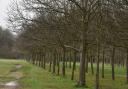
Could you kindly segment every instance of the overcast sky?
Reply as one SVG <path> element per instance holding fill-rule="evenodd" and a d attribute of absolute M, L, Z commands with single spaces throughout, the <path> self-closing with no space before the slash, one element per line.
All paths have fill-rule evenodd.
<path fill-rule="evenodd" d="M 11 3 L 11 0 L 0 0 L 0 25 L 2 25 L 2 27 L 6 28 L 7 20 L 7 8 L 9 8 L 9 4 Z"/>

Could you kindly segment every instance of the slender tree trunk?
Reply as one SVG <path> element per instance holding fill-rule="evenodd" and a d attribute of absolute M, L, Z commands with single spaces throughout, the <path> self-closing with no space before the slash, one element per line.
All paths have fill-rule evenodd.
<path fill-rule="evenodd" d="M 72 70 L 72 75 L 71 80 L 75 79 L 74 78 L 74 73 L 76 65 L 77 54 L 78 53 L 74 52 L 74 57 Z"/>
<path fill-rule="evenodd" d="M 43 66 L 45 70 L 46 67 L 46 62 L 45 55 L 46 57 L 45 53 L 43 56 L 44 63 Z"/>
<path fill-rule="evenodd" d="M 35 57 L 34 62 L 35 60 L 34 65 L 37 65 L 37 53 L 35 51 Z"/>
<path fill-rule="evenodd" d="M 86 64 L 86 73 L 88 73 L 88 67 L 89 55 L 87 51 L 87 53 Z"/>
<path fill-rule="evenodd" d="M 99 89 L 99 67 L 100 55 L 100 46 L 98 42 L 98 46 L 97 49 L 98 47 L 97 52 L 97 63 L 96 76 L 96 89 Z"/>
<path fill-rule="evenodd" d="M 33 51 L 32 56 L 32 62 L 34 66 L 35 64 L 35 53 Z"/>
<path fill-rule="evenodd" d="M 91 66 L 92 76 L 94 73 L 93 62 L 93 56 L 91 56 L 91 61 L 90 59 L 91 64 Z"/>
<path fill-rule="evenodd" d="M 58 68 L 57 73 L 59 76 L 60 68 L 60 57 L 58 53 L 57 55 L 57 64 Z"/>
<path fill-rule="evenodd" d="M 65 61 L 66 57 L 66 50 L 67 49 L 63 48 L 63 58 L 62 71 L 62 75 L 65 76 L 65 63 L 66 59 Z"/>
<path fill-rule="evenodd" d="M 55 69 L 56 61 L 56 55 L 54 51 L 53 63 L 53 73 L 55 73 L 56 67 Z"/>
<path fill-rule="evenodd" d="M 52 55 L 53 54 L 48 55 L 50 56 L 50 58 L 49 62 L 50 60 L 49 65 L 49 70 L 51 73 L 52 62 L 52 58 L 53 60 Z"/>
<path fill-rule="evenodd" d="M 43 69 L 43 63 L 44 65 L 43 61 L 44 63 L 43 58 L 43 52 L 41 50 L 41 66 Z"/>
<path fill-rule="evenodd" d="M 126 75 L 127 85 L 128 83 L 128 47 L 127 50 L 127 55 L 126 64 L 126 68 L 127 72 Z"/>
<path fill-rule="evenodd" d="M 51 72 L 52 60 L 52 56 L 50 52 L 49 53 L 49 72 Z"/>
<path fill-rule="evenodd" d="M 51 68 L 52 62 L 51 60 L 49 63 L 49 70 L 51 73 Z"/>
<path fill-rule="evenodd" d="M 112 56 L 111 62 L 112 68 L 112 80 L 115 80 L 115 75 L 114 64 L 115 52 L 115 47 L 113 45 Z"/>
<path fill-rule="evenodd" d="M 71 61 L 72 63 L 72 51 L 70 49 L 70 55 L 69 64 L 69 68 L 73 67 L 72 66 Z"/>
<path fill-rule="evenodd" d="M 103 53 L 102 66 L 102 78 L 104 78 L 104 67 L 105 57 L 104 59 L 105 53 L 105 49 L 103 47 Z"/>
<path fill-rule="evenodd" d="M 39 67 L 41 67 L 41 51 L 39 54 Z"/>
<path fill-rule="evenodd" d="M 65 66 L 67 69 L 68 65 L 68 61 L 69 57 L 68 56 L 68 52 L 66 53 L 65 51 Z"/>
<path fill-rule="evenodd" d="M 39 66 L 39 52 L 37 52 L 36 58 L 37 62 L 37 66 Z"/>
<path fill-rule="evenodd" d="M 42 49 L 44 50 L 43 53 L 43 62 L 44 60 L 43 65 L 44 70 L 46 67 L 46 57 L 45 59 L 46 55 L 46 48 Z"/>

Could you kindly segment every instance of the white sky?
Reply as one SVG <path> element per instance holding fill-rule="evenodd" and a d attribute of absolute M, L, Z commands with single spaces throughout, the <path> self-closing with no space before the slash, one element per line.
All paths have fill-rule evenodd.
<path fill-rule="evenodd" d="M 11 0 L 0 0 L 0 26 L 4 27 L 5 28 L 6 28 L 7 20 L 7 8 L 9 8 L 9 4 L 11 3 Z"/>

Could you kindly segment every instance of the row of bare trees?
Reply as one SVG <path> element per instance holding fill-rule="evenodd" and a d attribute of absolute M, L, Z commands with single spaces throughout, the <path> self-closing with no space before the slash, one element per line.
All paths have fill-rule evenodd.
<path fill-rule="evenodd" d="M 56 71 L 56 67 L 57 65 L 58 76 L 60 72 L 60 67 L 62 67 L 62 75 L 65 76 L 68 62 L 71 69 L 72 67 L 72 75 L 71 79 L 75 78 L 74 77 L 74 71 L 76 67 L 76 63 L 77 61 L 80 65 L 79 77 L 78 84 L 80 86 L 86 86 L 86 72 L 88 72 L 88 63 L 91 63 L 91 70 L 93 75 L 94 73 L 93 65 L 95 62 L 97 66 L 96 71 L 96 89 L 99 89 L 99 77 L 100 63 L 102 63 L 102 76 L 104 79 L 104 67 L 105 63 L 111 64 L 112 68 L 112 79 L 115 80 L 115 72 L 114 68 L 115 64 L 119 65 L 124 66 L 126 65 L 127 71 L 127 83 L 128 81 L 128 56 L 127 58 L 128 52 L 128 33 L 127 29 L 128 17 L 128 4 L 127 0 L 23 0 L 19 1 L 14 1 L 12 6 L 8 13 L 9 17 L 9 21 L 12 27 L 16 28 L 14 29 L 20 33 L 17 39 L 17 45 L 23 54 L 27 56 L 27 60 L 34 64 L 36 64 L 46 69 L 46 64 L 49 64 L 49 70 L 55 73 Z"/>

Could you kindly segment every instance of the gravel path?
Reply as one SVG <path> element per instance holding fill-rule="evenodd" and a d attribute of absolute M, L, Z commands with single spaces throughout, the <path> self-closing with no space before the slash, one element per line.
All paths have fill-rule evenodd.
<path fill-rule="evenodd" d="M 9 75 L 10 77 L 14 77 L 16 79 L 12 81 L 10 81 L 4 84 L 0 84 L 0 89 L 19 89 L 19 85 L 20 86 L 18 82 L 19 79 L 23 77 L 23 74 L 17 71 L 22 68 L 22 65 L 18 64 L 16 64 L 15 68 L 12 70 L 11 71 Z"/>

